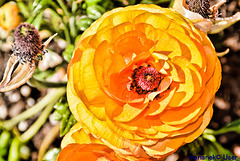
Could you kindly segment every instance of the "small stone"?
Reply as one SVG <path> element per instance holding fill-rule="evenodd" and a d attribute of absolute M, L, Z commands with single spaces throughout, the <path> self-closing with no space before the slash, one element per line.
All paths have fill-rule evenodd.
<path fill-rule="evenodd" d="M 219 138 L 219 142 L 223 144 L 227 143 L 228 141 L 227 137 L 223 135 L 222 134 Z"/>
<path fill-rule="evenodd" d="M 67 45 L 66 41 L 62 39 L 58 39 L 57 42 L 58 46 L 62 49 L 65 49 Z"/>
<path fill-rule="evenodd" d="M 233 150 L 234 154 L 239 157 L 240 157 L 240 146 L 235 146 Z"/>
<path fill-rule="evenodd" d="M 5 92 L 4 95 L 8 97 L 11 95 L 12 95 L 13 91 L 7 91 L 9 92 Z"/>
<path fill-rule="evenodd" d="M 224 101 L 224 99 L 222 98 L 216 97 L 215 100 L 214 105 L 215 103 L 215 106 L 222 110 L 227 110 L 231 107 L 230 106 L 229 102 Z"/>
<path fill-rule="evenodd" d="M 215 122 L 211 121 L 213 122 L 210 122 L 210 124 L 214 129 L 218 129 L 219 127 L 219 123 Z"/>
<path fill-rule="evenodd" d="M 30 97 L 30 98 L 27 99 L 27 105 L 31 107 L 32 106 L 35 104 L 35 100 L 34 99 Z"/>
<path fill-rule="evenodd" d="M 28 122 L 26 121 L 21 121 L 18 125 L 18 129 L 23 132 L 24 130 L 25 132 L 28 127 Z"/>
<path fill-rule="evenodd" d="M 29 86 L 25 85 L 21 87 L 20 91 L 21 95 L 25 97 L 29 97 L 31 93 L 31 88 Z"/>
<path fill-rule="evenodd" d="M 0 105 L 0 112 L 1 110 L 0 115 L 0 119 L 4 119 L 3 120 L 7 117 L 8 113 L 8 111 L 6 105 Z"/>
<path fill-rule="evenodd" d="M 21 112 L 24 108 L 25 107 L 25 103 L 23 101 L 19 101 L 19 102 L 10 107 L 9 111 L 9 115 L 10 117 L 14 117 L 20 113 L 21 113 Z"/>
<path fill-rule="evenodd" d="M 223 118 L 223 119 L 225 123 L 230 123 L 232 119 L 231 120 L 231 116 L 228 115 Z"/>
<path fill-rule="evenodd" d="M 14 103 L 18 102 L 21 98 L 21 94 L 20 96 L 19 92 L 15 92 L 10 95 L 8 97 L 9 102 Z"/>

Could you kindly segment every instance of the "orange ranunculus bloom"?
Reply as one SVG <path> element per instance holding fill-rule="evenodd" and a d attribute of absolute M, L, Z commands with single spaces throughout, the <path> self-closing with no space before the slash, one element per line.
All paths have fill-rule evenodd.
<path fill-rule="evenodd" d="M 158 158 L 162 159 L 176 151 L 181 146 L 192 141 L 202 134 L 211 119 L 213 110 L 212 106 L 215 94 L 219 87 L 221 79 L 221 67 L 214 48 L 207 35 L 195 27 L 188 19 L 171 9 L 165 9 L 155 5 L 138 5 L 122 8 L 118 8 L 106 13 L 85 31 L 79 41 L 75 50 L 74 55 L 68 67 L 68 75 L 69 79 L 67 89 L 68 101 L 72 112 L 81 125 L 81 129 L 93 137 L 100 140 L 118 153 L 127 156 L 138 158 Z M 62 148 L 70 143 L 81 143 L 81 134 L 75 126 L 63 141 Z"/>
<path fill-rule="evenodd" d="M 19 10 L 17 4 L 13 2 L 8 2 L 10 3 L 7 3 L 0 8 L 0 28 L 1 26 L 4 30 L 9 31 L 17 27 L 21 22 L 21 18 L 19 14 Z"/>
<path fill-rule="evenodd" d="M 57 161 L 85 161 L 83 160 L 92 161 L 123 161 L 123 160 L 116 157 L 114 151 L 107 146 L 102 144 L 97 144 L 93 143 L 89 144 L 80 144 L 75 143 L 71 144 L 68 144 L 60 153 L 58 157 Z"/>

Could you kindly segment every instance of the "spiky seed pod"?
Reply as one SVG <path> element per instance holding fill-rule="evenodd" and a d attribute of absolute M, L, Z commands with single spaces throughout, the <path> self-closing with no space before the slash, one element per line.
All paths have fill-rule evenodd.
<path fill-rule="evenodd" d="M 38 32 L 33 25 L 26 23 L 21 23 L 15 30 L 14 34 L 14 38 L 15 38 L 14 44 L 12 47 L 13 55 L 16 56 L 19 61 L 19 62 L 23 64 L 27 62 L 31 63 L 36 59 L 40 56 L 39 55 L 43 54 L 47 51 L 44 50 L 44 46 L 42 43 L 40 36 Z"/>
<path fill-rule="evenodd" d="M 198 13 L 205 18 L 209 18 L 210 10 L 209 11 L 210 5 L 210 4 L 209 0 L 188 0 L 187 3 L 190 11 L 197 13 Z"/>

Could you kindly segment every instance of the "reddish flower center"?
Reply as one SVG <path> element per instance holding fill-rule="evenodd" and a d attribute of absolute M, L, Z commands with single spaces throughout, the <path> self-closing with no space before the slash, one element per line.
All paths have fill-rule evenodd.
<path fill-rule="evenodd" d="M 140 67 L 134 70 L 131 79 L 132 77 L 132 81 L 130 89 L 135 91 L 140 94 L 147 94 L 145 93 L 156 91 L 161 81 L 161 74 L 154 68 L 149 66 L 147 67 L 140 66 Z"/>

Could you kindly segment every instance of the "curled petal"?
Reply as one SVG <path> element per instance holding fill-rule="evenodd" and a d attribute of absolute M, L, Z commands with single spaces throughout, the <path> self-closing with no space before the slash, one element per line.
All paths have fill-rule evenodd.
<path fill-rule="evenodd" d="M 222 18 L 216 18 L 211 26 L 211 28 L 209 32 L 207 33 L 212 34 L 214 34 L 219 32 L 234 24 L 240 20 L 240 12 L 237 12 L 237 13 L 230 17 Z"/>
<path fill-rule="evenodd" d="M 30 62 L 24 64 L 20 63 L 18 59 L 15 56 L 11 56 L 8 61 L 5 70 L 3 78 L 0 84 L 0 92 L 6 92 L 17 88 L 27 82 L 28 79 L 33 75 L 35 67 L 35 62 L 30 63 Z"/>
<path fill-rule="evenodd" d="M 219 33 L 219 32 L 232 25 L 240 20 L 240 13 L 238 12 L 234 15 L 230 17 L 223 18 L 219 18 L 218 15 L 218 8 L 227 2 L 225 1 L 227 0 L 220 0 L 219 2 L 212 6 L 208 8 L 207 6 L 204 6 L 204 8 L 201 8 L 203 6 L 195 6 L 201 3 L 198 0 L 198 3 L 195 3 L 194 7 L 202 9 L 199 11 L 201 11 L 206 9 L 206 13 L 210 13 L 209 15 L 205 15 L 204 18 L 200 13 L 194 12 L 189 9 L 189 5 L 188 4 L 187 5 L 185 0 L 175 0 L 173 5 L 173 9 L 177 11 L 181 14 L 187 18 L 189 18 L 193 22 L 195 26 L 199 28 L 206 33 L 213 34 Z"/>

